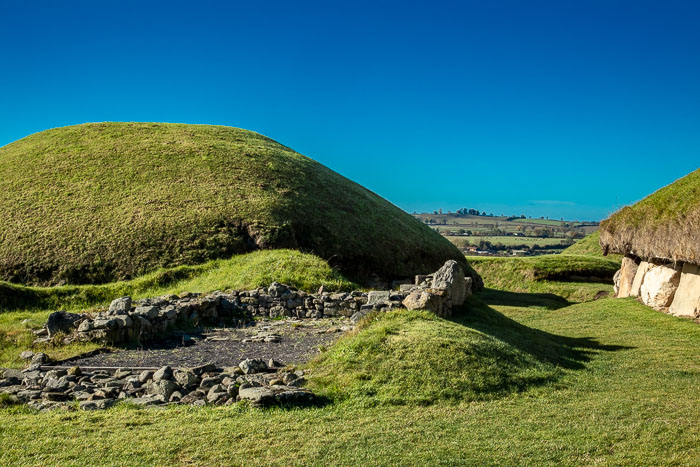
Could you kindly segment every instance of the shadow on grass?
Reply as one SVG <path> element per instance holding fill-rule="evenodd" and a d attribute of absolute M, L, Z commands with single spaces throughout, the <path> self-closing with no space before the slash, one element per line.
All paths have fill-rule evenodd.
<path fill-rule="evenodd" d="M 563 298 L 550 294 L 533 294 L 499 291 L 490 289 L 470 298 L 463 308 L 454 315 L 452 320 L 500 340 L 532 356 L 538 360 L 561 368 L 577 370 L 583 369 L 593 356 L 601 352 L 612 352 L 635 348 L 626 346 L 601 344 L 594 337 L 571 337 L 558 335 L 529 327 L 505 316 L 489 306 L 491 304 L 519 306 L 541 306 L 547 308 L 558 301 L 551 296 L 566 302 Z"/>
<path fill-rule="evenodd" d="M 545 308 L 551 310 L 555 310 L 572 304 L 562 297 L 551 293 L 525 293 L 505 291 L 487 288 L 479 293 L 479 298 L 489 305 Z"/>

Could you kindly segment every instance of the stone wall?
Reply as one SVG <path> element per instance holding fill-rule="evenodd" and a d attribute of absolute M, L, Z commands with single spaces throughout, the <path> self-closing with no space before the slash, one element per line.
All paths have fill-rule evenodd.
<path fill-rule="evenodd" d="M 700 266 L 689 263 L 673 263 L 658 259 L 651 259 L 647 261 L 631 256 L 626 256 L 623 260 L 621 268 L 615 275 L 615 293 L 617 298 L 636 297 L 644 304 L 658 310 L 670 313 L 676 316 L 683 316 L 693 318 L 700 318 Z"/>
<path fill-rule="evenodd" d="M 344 316 L 356 321 L 371 311 L 387 311 L 398 308 L 426 309 L 440 316 L 450 316 L 453 307 L 462 305 L 471 292 L 471 278 L 465 276 L 457 261 L 449 260 L 440 270 L 429 276 L 416 276 L 415 284 L 402 284 L 399 291 L 342 292 L 333 294 L 322 289 L 314 294 L 275 282 L 268 287 L 245 291 L 215 292 L 205 295 L 190 293 L 138 300 L 134 302 L 130 297 L 123 297 L 113 300 L 108 309 L 92 315 L 68 313 L 61 311 L 50 314 L 42 339 L 48 340 L 58 334 L 65 335 L 67 341 L 93 341 L 114 344 L 129 342 L 144 343 L 176 326 L 188 327 L 206 324 L 214 325 L 239 324 L 260 316 L 275 318 L 291 317 L 300 319 Z"/>

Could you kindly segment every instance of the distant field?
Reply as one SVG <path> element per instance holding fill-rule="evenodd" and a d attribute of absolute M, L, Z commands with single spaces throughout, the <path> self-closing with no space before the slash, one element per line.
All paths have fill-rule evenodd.
<path fill-rule="evenodd" d="M 482 240 L 487 241 L 495 245 L 496 244 L 500 243 L 507 246 L 516 245 L 526 245 L 530 247 L 534 245 L 544 246 L 557 245 L 561 245 L 565 244 L 563 238 L 542 238 L 526 237 L 504 236 L 475 236 L 463 237 L 449 236 L 445 237 L 460 248 L 469 244 L 474 245 L 478 245 Z"/>

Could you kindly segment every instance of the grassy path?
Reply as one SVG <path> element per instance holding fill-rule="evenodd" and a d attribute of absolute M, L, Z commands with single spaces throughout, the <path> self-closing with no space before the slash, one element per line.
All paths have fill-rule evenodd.
<path fill-rule="evenodd" d="M 556 366 L 559 377 L 517 392 L 484 400 L 438 401 L 425 407 L 412 403 L 373 406 L 372 396 L 356 397 L 321 408 L 259 411 L 239 407 L 144 409 L 121 407 L 102 413 L 62 413 L 36 414 L 21 408 L 0 409 L 0 460 L 2 464 L 166 463 L 171 464 L 432 464 L 436 465 L 545 463 L 550 464 L 665 464 L 698 465 L 700 457 L 696 440 L 700 422 L 697 389 L 700 385 L 700 328 L 697 324 L 667 316 L 627 300 L 601 300 L 552 310 L 550 301 L 539 305 L 536 297 L 517 305 L 491 305 L 506 302 L 493 292 L 471 302 L 472 311 L 448 325 L 462 326 L 504 342 L 538 360 Z M 541 347 L 548 343 L 559 346 L 556 355 Z"/>

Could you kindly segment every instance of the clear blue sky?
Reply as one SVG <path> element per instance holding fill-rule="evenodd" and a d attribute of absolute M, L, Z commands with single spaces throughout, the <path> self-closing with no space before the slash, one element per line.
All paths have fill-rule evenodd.
<path fill-rule="evenodd" d="M 700 1 L 546 1 L 382 2 L 263 2 L 195 1 L 141 2 L 0 0 L 0 146 L 43 129 L 92 121 L 163 121 L 230 125 L 258 131 L 317 160 L 410 211 L 472 207 L 491 211 L 555 217 L 597 219 L 700 167 Z"/>

